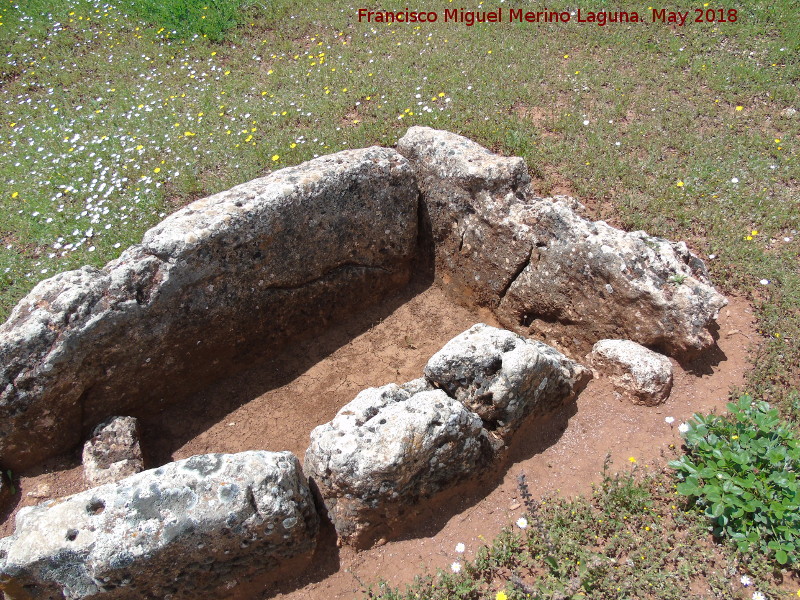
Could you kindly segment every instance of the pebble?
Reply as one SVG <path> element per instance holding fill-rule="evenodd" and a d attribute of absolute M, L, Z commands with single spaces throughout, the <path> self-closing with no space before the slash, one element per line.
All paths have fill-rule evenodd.
<path fill-rule="evenodd" d="M 51 494 L 50 486 L 47 484 L 39 484 L 31 491 L 27 493 L 28 497 L 39 499 L 49 498 Z"/>

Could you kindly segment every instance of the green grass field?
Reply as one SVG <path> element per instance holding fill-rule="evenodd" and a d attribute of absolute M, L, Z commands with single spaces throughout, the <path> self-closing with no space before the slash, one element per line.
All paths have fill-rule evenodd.
<path fill-rule="evenodd" d="M 746 296 L 757 310 L 762 341 L 745 391 L 776 405 L 793 423 L 800 419 L 800 187 L 798 160 L 800 141 L 800 2 L 789 0 L 652 6 L 691 13 L 684 27 L 666 24 L 516 23 L 467 25 L 452 23 L 398 24 L 358 23 L 357 8 L 406 10 L 403 1 L 358 5 L 339 0 L 311 5 L 296 0 L 252 1 L 124 0 L 117 3 L 83 0 L 0 1 L 0 320 L 41 280 L 60 271 L 111 260 L 167 214 L 190 201 L 285 166 L 346 148 L 392 144 L 412 125 L 426 125 L 461 133 L 499 152 L 524 156 L 541 195 L 567 190 L 591 208 L 595 215 L 622 227 L 686 241 L 707 262 L 716 284 L 726 293 Z M 650 18 L 649 3 L 588 1 L 581 10 L 635 10 Z M 692 23 L 697 8 L 728 17 L 735 8 L 736 21 Z M 770 552 L 753 559 L 750 572 L 768 582 Z M 535 7 L 500 1 L 464 7 L 479 10 Z M 458 5 L 443 0 L 412 6 L 442 13 Z M 591 597 L 648 597 L 645 591 L 632 587 L 622 596 L 594 591 Z M 574 10 L 572 3 L 553 1 L 549 10 Z M 711 582 L 701 595 L 718 594 Z M 650 597 L 674 597 L 662 591 Z"/>

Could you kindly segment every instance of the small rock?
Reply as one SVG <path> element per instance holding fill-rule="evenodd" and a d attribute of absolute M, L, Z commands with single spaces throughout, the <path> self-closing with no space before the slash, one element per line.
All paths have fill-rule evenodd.
<path fill-rule="evenodd" d="M 84 445 L 83 454 L 84 477 L 93 485 L 100 485 L 117 481 L 144 470 L 144 463 L 140 446 L 140 433 L 138 419 L 128 416 L 119 416 L 108 419 L 96 427 L 90 440 Z"/>
<path fill-rule="evenodd" d="M 671 391 L 673 379 L 672 363 L 666 357 L 629 340 L 607 340 L 596 342 L 588 358 L 593 368 L 597 371 L 609 375 L 617 390 L 623 395 L 631 399 L 636 403 L 651 406 L 664 402 Z"/>
<path fill-rule="evenodd" d="M 513 511 L 518 509 L 521 507 L 521 503 L 517 500 L 513 500 L 510 504 L 509 506 L 509 510 Z"/>
<path fill-rule="evenodd" d="M 782 115 L 786 117 L 790 117 L 790 118 L 797 114 L 797 110 L 791 107 L 788 107 L 782 111 Z"/>
<path fill-rule="evenodd" d="M 49 485 L 45 483 L 40 483 L 32 490 L 27 493 L 28 497 L 39 499 L 49 498 L 51 495 L 51 490 Z"/>

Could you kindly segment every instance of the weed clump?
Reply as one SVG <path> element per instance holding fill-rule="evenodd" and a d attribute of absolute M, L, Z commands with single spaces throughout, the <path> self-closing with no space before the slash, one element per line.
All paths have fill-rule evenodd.
<path fill-rule="evenodd" d="M 750 395 L 744 395 L 735 403 L 728 403 L 729 416 L 695 416 L 685 434 L 685 443 L 688 453 L 669 465 L 675 469 L 680 480 L 676 490 L 688 498 L 712 523 L 714 536 L 731 538 L 742 553 L 758 550 L 773 558 L 781 565 L 797 565 L 800 560 L 800 486 L 797 479 L 797 472 L 800 465 L 800 444 L 793 429 L 780 418 L 778 410 L 763 401 L 754 401 Z"/>

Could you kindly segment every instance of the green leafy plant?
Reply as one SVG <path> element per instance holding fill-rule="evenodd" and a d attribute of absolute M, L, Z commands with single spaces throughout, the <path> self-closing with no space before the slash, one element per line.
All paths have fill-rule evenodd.
<path fill-rule="evenodd" d="M 12 471 L 9 469 L 6 471 L 6 475 L 8 479 L 10 487 L 11 495 L 16 495 L 16 487 L 15 485 Z"/>
<path fill-rule="evenodd" d="M 782 565 L 795 565 L 800 562 L 800 489 L 797 478 L 797 471 L 800 464 L 800 446 L 794 432 L 766 402 L 754 401 L 752 397 L 744 394 L 737 403 L 728 404 L 730 415 L 724 417 L 695 415 L 685 436 L 687 455 L 669 464 L 675 470 L 680 481 L 676 491 L 690 499 L 712 521 L 714 535 L 731 538 L 742 552 L 761 550 Z"/>
<path fill-rule="evenodd" d="M 674 274 L 674 275 L 670 277 L 669 282 L 677 286 L 683 284 L 687 278 L 687 276 L 682 274 Z"/>

